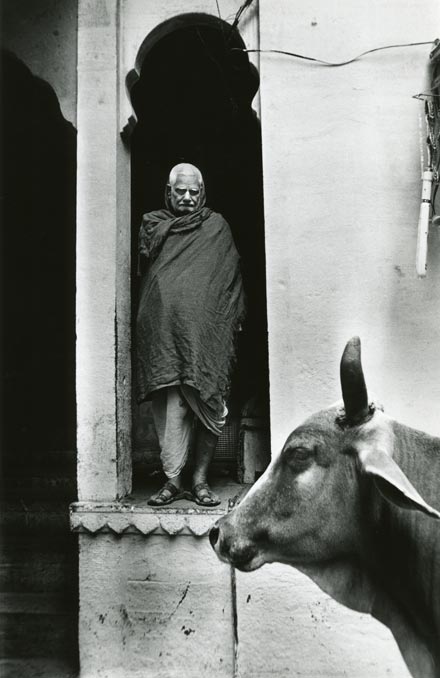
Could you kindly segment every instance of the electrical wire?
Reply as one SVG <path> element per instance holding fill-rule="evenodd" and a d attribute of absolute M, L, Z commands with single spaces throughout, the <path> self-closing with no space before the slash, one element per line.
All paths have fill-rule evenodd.
<path fill-rule="evenodd" d="M 342 67 L 353 63 L 365 56 L 371 54 L 381 51 L 393 49 L 420 46 L 436 44 L 438 47 L 439 41 L 437 40 L 426 41 L 394 44 L 375 48 L 365 51 L 350 59 L 340 62 L 332 62 L 288 51 L 275 49 L 252 49 L 232 48 L 231 51 L 239 51 L 247 53 L 268 53 L 279 54 L 315 63 L 322 66 L 331 67 Z M 233 32 L 237 27 L 243 13 L 252 4 L 253 0 L 245 0 L 236 13 L 231 28 L 231 36 Z M 423 92 L 413 95 L 413 98 L 424 101 L 435 99 L 440 97 L 439 93 L 431 91 L 429 92 Z M 436 213 L 435 202 L 439 185 L 437 178 L 431 202 L 434 216 Z M 217 9 L 220 20 L 221 18 L 219 4 L 219 0 L 216 0 Z"/>
<path fill-rule="evenodd" d="M 340 62 L 331 62 L 312 57 L 299 54 L 287 51 L 275 49 L 250 49 L 232 48 L 232 50 L 241 51 L 249 53 L 273 53 L 285 55 L 300 59 L 309 61 L 329 67 L 341 67 L 352 63 L 369 54 L 384 50 L 425 45 L 431 45 L 436 41 L 431 41 L 415 42 L 390 45 L 374 48 L 366 51 L 348 60 Z"/>
<path fill-rule="evenodd" d="M 232 29 L 238 28 L 237 27 L 242 15 L 247 8 L 249 8 L 253 1 L 254 0 L 245 0 L 245 2 L 241 5 L 236 14 L 232 25 Z"/>

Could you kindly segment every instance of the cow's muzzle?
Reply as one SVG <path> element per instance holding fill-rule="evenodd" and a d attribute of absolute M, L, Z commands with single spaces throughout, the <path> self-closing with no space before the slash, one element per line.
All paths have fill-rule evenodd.
<path fill-rule="evenodd" d="M 228 522 L 228 515 L 216 522 L 210 530 L 209 535 L 210 543 L 220 560 L 227 562 L 236 568 L 243 571 L 250 571 L 255 569 L 261 565 L 257 556 L 257 548 L 253 543 L 245 539 L 241 538 Z"/>

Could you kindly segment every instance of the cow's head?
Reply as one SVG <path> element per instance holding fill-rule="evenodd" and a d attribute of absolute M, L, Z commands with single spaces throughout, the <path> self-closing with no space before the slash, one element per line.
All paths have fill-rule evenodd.
<path fill-rule="evenodd" d="M 377 491 L 390 502 L 407 508 L 419 510 L 439 518 L 440 514 L 423 500 L 392 457 L 394 442 L 393 424 L 374 403 L 369 402 L 360 360 L 360 340 L 356 337 L 348 342 L 341 359 L 341 381 L 344 407 L 335 406 L 313 415 L 291 433 L 280 454 L 274 457 L 266 472 L 255 484 L 241 503 L 229 514 L 219 520 L 210 532 L 210 541 L 219 557 L 244 571 L 251 571 L 268 562 L 288 563 L 299 567 L 339 558 L 356 550 L 361 529 L 363 498 L 366 494 Z"/>

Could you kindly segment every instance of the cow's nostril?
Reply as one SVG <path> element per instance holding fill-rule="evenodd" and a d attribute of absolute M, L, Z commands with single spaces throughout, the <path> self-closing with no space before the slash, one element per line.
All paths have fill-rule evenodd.
<path fill-rule="evenodd" d="M 219 534 L 219 528 L 215 525 L 210 529 L 209 534 L 209 539 L 212 547 L 214 548 L 218 540 Z"/>

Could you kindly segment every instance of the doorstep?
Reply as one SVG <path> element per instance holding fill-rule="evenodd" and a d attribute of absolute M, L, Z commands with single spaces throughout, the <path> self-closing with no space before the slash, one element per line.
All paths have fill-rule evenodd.
<path fill-rule="evenodd" d="M 161 486 L 157 478 L 149 478 L 143 483 L 139 483 L 132 494 L 118 501 L 104 502 L 81 501 L 70 504 L 70 525 L 73 532 L 94 535 L 102 533 L 112 533 L 116 535 L 131 534 L 140 534 L 146 536 L 153 534 L 205 536 L 214 522 L 221 516 L 228 512 L 250 487 L 225 478 L 213 480 L 210 484 L 221 500 L 220 505 L 211 508 L 200 506 L 188 499 L 181 499 L 163 507 L 154 507 L 147 505 L 148 498 Z"/>

